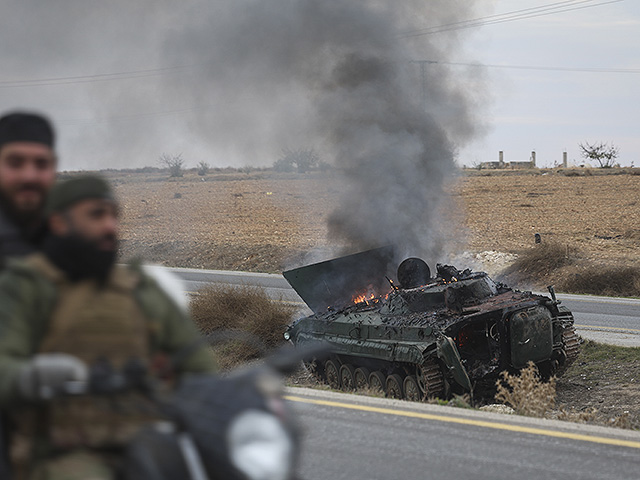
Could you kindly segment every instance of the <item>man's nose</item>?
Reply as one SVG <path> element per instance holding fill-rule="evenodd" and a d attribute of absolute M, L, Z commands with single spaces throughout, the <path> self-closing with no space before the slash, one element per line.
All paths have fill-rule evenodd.
<path fill-rule="evenodd" d="M 38 180 L 40 175 L 40 168 L 39 170 L 34 162 L 25 162 L 25 164 L 21 170 L 21 177 L 24 182 L 33 182 Z"/>
<path fill-rule="evenodd" d="M 117 235 L 119 228 L 119 222 L 117 217 L 112 215 L 107 215 L 103 222 L 103 234 L 112 234 Z"/>

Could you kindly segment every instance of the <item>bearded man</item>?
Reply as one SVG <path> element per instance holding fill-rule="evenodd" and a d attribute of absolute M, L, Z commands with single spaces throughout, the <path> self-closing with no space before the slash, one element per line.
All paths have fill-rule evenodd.
<path fill-rule="evenodd" d="M 0 117 L 0 263 L 4 263 L 7 257 L 22 256 L 37 250 L 44 236 L 42 216 L 45 199 L 55 180 L 57 160 L 54 151 L 55 135 L 50 122 L 41 115 L 19 112 L 15 112 Z"/>
<path fill-rule="evenodd" d="M 38 249 L 43 238 L 45 230 L 42 220 L 43 207 L 47 194 L 55 180 L 57 160 L 54 151 L 55 134 L 49 121 L 41 115 L 22 112 L 12 112 L 0 117 L 0 270 L 4 265 L 7 258 L 23 256 Z M 0 417 L 0 478 L 9 479 L 9 472 L 6 459 L 6 446 L 4 422 Z"/>

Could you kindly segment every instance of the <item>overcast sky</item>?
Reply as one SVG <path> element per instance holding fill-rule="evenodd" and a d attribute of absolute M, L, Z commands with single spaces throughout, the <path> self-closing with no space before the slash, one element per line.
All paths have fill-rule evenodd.
<path fill-rule="evenodd" d="M 497 160 L 498 150 L 504 150 L 505 160 L 528 160 L 531 151 L 536 150 L 539 164 L 550 166 L 562 160 L 562 152 L 567 150 L 569 162 L 581 163 L 578 142 L 611 142 L 620 147 L 620 164 L 640 166 L 640 1 L 627 0 L 600 6 L 479 27 L 468 40 L 468 60 L 491 65 L 546 67 L 556 68 L 629 70 L 633 73 L 565 71 L 504 68 L 488 68 L 490 101 L 485 114 L 489 124 L 488 132 L 461 152 L 460 161 L 468 165 L 487 160 Z M 500 0 L 492 2 L 495 14 L 557 3 L 549 0 Z M 601 1 L 583 2 L 583 6 L 605 3 Z"/>
<path fill-rule="evenodd" d="M 191 99 L 168 95 L 158 82 L 171 79 L 175 88 L 188 75 L 198 75 L 199 62 L 165 54 L 166 38 L 184 36 L 176 8 L 185 19 L 190 12 L 168 0 L 153 2 L 115 2 L 79 1 L 73 11 L 36 0 L 3 0 L 0 24 L 0 56 L 4 63 L 0 78 L 0 105 L 3 110 L 22 107 L 48 112 L 58 126 L 62 169 L 156 166 L 160 153 L 183 153 L 190 167 L 204 160 L 215 166 L 271 165 L 276 148 L 261 156 L 240 155 L 239 150 L 220 143 L 217 151 L 195 125 L 203 118 Z M 559 2 L 551 0 L 479 0 L 463 17 L 484 19 L 482 27 L 457 30 L 459 48 L 446 48 L 447 56 L 420 59 L 450 63 L 494 65 L 485 67 L 429 64 L 430 69 L 446 68 L 454 74 L 458 70 L 482 124 L 473 141 L 460 147 L 458 163 L 468 165 L 497 159 L 499 149 L 505 151 L 505 160 L 528 160 L 532 150 L 536 151 L 539 165 L 549 166 L 561 161 L 563 150 L 568 152 L 569 163 L 580 163 L 578 142 L 612 142 L 620 148 L 620 164 L 640 166 L 640 141 L 637 131 L 640 124 L 640 2 L 633 0 L 610 2 L 606 0 Z M 567 12 L 546 11 L 549 15 L 513 20 L 513 16 L 489 17 L 511 12 L 536 13 L 536 7 L 556 7 L 566 3 Z M 237 143 L 267 136 L 272 132 L 266 127 L 257 133 L 248 110 L 247 123 Z M 452 35 L 448 32 L 409 37 L 414 52 L 421 43 L 437 42 L 438 35 Z M 448 24 L 440 17 L 434 26 L 425 18 L 424 28 Z M 510 20 L 492 25 L 486 22 L 503 18 Z M 196 0 L 179 5 L 197 5 Z M 207 97 L 200 99 L 205 109 Z"/>

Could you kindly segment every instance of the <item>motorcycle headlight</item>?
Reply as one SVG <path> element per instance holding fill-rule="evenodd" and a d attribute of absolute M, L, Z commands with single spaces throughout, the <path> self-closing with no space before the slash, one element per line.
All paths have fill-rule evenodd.
<path fill-rule="evenodd" d="M 294 465 L 294 440 L 277 417 L 267 412 L 255 410 L 248 410 L 232 420 L 227 433 L 227 438 L 231 460 L 235 468 L 252 480 L 285 480 L 291 478 Z"/>

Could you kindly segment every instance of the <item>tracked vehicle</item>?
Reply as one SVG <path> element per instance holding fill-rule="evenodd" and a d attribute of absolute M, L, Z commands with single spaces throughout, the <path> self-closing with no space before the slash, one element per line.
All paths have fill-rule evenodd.
<path fill-rule="evenodd" d="M 382 248 L 286 271 L 283 275 L 314 313 L 296 321 L 285 330 L 284 337 L 296 346 L 320 341 L 329 343 L 332 356 L 323 362 L 308 359 L 307 366 L 333 388 L 348 390 L 365 388 L 380 389 L 391 397 L 418 401 L 430 397 L 446 398 L 455 393 L 488 393 L 495 389 L 495 383 L 501 371 L 515 372 L 534 361 L 543 376 L 561 375 L 577 356 L 580 345 L 571 312 L 557 301 L 552 286 L 548 296 L 515 290 L 493 280 L 484 272 L 461 271 L 450 265 L 437 265 L 435 277 L 425 262 L 417 258 L 406 259 L 392 272 L 392 249 Z"/>

